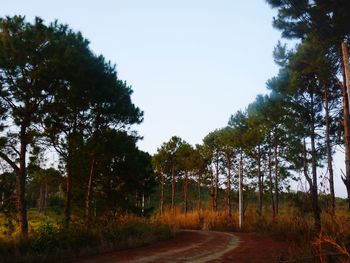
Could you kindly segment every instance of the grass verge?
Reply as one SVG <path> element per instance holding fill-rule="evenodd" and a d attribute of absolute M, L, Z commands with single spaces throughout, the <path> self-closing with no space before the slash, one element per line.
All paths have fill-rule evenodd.
<path fill-rule="evenodd" d="M 72 261 L 77 258 L 83 256 L 92 255 L 113 250 L 141 246 L 159 240 L 168 238 L 174 235 L 174 229 L 168 225 L 129 215 L 125 215 L 114 219 L 88 226 L 83 222 L 74 221 L 68 230 L 55 223 L 49 221 L 37 226 L 35 230 L 31 231 L 29 238 L 25 241 L 17 235 L 0 238 L 0 263 L 22 263 L 61 262 Z"/>

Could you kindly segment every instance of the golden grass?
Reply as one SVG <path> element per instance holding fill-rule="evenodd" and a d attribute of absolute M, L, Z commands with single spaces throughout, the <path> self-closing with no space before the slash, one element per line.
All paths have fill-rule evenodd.
<path fill-rule="evenodd" d="M 162 216 L 157 215 L 154 219 L 164 224 L 171 225 L 175 228 L 188 229 L 218 230 L 229 230 L 233 231 L 238 229 L 238 222 L 235 218 L 237 214 L 233 214 L 232 216 L 227 215 L 227 213 L 220 211 L 216 211 L 218 212 L 208 210 L 196 211 L 192 211 L 185 214 L 181 212 L 181 208 L 176 208 L 174 212 L 170 210 L 165 211 Z"/>
<path fill-rule="evenodd" d="M 200 211 L 193 211 L 183 214 L 181 207 L 177 207 L 174 212 L 168 209 L 164 212 L 162 216 L 157 215 L 155 219 L 162 223 L 171 225 L 175 228 L 186 229 L 196 229 L 226 231 L 237 231 L 254 232 L 266 234 L 273 236 L 290 244 L 290 259 L 299 262 L 316 259 L 322 262 L 350 262 L 349 252 L 350 246 L 350 213 L 347 209 L 339 208 L 335 217 L 329 213 L 325 212 L 321 214 L 322 225 L 322 229 L 320 233 L 315 233 L 312 213 L 302 214 L 299 210 L 288 204 L 285 204 L 280 207 L 279 215 L 273 220 L 268 206 L 261 217 L 256 213 L 254 205 L 250 205 L 245 212 L 244 225 L 240 230 L 238 226 L 238 213 L 234 212 L 230 217 L 226 211 L 212 211 L 207 209 Z"/>
<path fill-rule="evenodd" d="M 320 263 L 323 263 L 332 261 L 337 260 L 337 262 L 346 263 L 350 261 L 350 254 L 344 244 L 341 244 L 332 237 L 326 236 L 324 234 L 320 233 L 319 237 L 314 240 L 313 244 L 317 252 L 319 260 Z"/>
<path fill-rule="evenodd" d="M 167 208 L 162 216 L 156 215 L 149 220 L 128 214 L 121 215 L 111 221 L 107 219 L 105 221 L 100 218 L 101 225 L 96 227 L 106 230 L 110 228 L 118 234 L 126 237 L 133 231 L 138 230 L 136 232 L 146 236 L 150 236 L 155 235 L 162 236 L 164 231 L 160 230 L 152 233 L 154 226 L 158 226 L 162 225 L 171 227 L 169 231 L 173 233 L 178 229 L 198 229 L 220 231 L 227 231 L 236 232 L 240 231 L 261 233 L 271 235 L 278 239 L 288 242 L 291 246 L 290 259 L 301 263 L 305 259 L 316 258 L 321 262 L 350 262 L 349 252 L 350 246 L 350 213 L 346 207 L 337 207 L 336 217 L 325 211 L 321 214 L 322 224 L 322 229 L 320 233 L 314 232 L 312 213 L 303 214 L 292 205 L 285 203 L 280 206 L 279 215 L 274 219 L 272 218 L 270 208 L 265 206 L 262 216 L 257 215 L 255 204 L 249 204 L 245 212 L 245 216 L 243 228 L 239 230 L 238 223 L 238 214 L 235 210 L 230 217 L 226 211 L 212 211 L 209 209 L 204 209 L 200 211 L 191 211 L 184 215 L 182 207 L 176 207 L 174 212 Z M 30 235 L 34 234 L 43 224 L 48 223 L 57 228 L 62 220 L 62 214 L 56 211 L 48 211 L 41 213 L 34 209 L 28 211 L 28 216 L 30 228 Z M 0 240 L 5 241 L 11 239 L 16 240 L 16 236 L 17 231 L 13 231 L 9 234 L 4 216 L 0 215 Z M 83 221 L 79 221 L 73 220 L 78 224 L 84 225 Z M 149 225 L 150 229 L 145 232 L 145 226 Z M 169 236 L 168 231 L 163 237 Z"/>

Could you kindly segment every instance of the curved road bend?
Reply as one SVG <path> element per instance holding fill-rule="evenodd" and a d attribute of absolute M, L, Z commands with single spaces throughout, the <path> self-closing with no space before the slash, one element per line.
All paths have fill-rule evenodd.
<path fill-rule="evenodd" d="M 191 262 L 195 263 L 204 262 L 222 262 L 221 258 L 226 254 L 231 252 L 239 245 L 239 239 L 234 235 L 229 233 L 208 231 L 183 230 L 174 238 L 143 247 L 112 252 L 90 258 L 77 261 L 77 263 L 111 263 L 128 262 L 137 263 L 160 262 Z"/>

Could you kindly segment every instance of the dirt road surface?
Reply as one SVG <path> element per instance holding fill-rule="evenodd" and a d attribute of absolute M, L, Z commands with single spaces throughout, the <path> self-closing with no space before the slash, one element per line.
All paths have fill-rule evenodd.
<path fill-rule="evenodd" d="M 286 252 L 287 248 L 286 244 L 272 240 L 271 238 L 259 236 L 255 234 L 234 234 L 222 232 L 205 231 L 183 230 L 174 238 L 156 243 L 143 247 L 112 252 L 97 256 L 76 261 L 76 263 L 112 263 L 127 262 L 131 263 L 168 262 L 191 262 L 195 263 L 204 262 L 237 262 L 241 263 L 268 262 L 278 262 Z"/>

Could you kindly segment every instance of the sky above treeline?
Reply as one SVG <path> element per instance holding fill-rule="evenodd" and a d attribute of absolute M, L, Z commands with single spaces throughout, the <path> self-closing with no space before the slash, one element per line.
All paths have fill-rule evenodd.
<path fill-rule="evenodd" d="M 56 19 L 61 23 L 68 24 L 73 30 L 82 32 L 83 36 L 89 40 L 91 49 L 97 54 L 101 54 L 117 65 L 118 77 L 131 85 L 134 92 L 132 96 L 133 102 L 144 111 L 144 122 L 135 128 L 144 139 L 138 143 L 139 148 L 153 154 L 162 143 L 169 140 L 175 134 L 193 145 L 201 142 L 205 135 L 214 130 L 226 126 L 230 115 L 241 109 L 243 110 L 254 100 L 257 95 L 267 93 L 266 81 L 277 74 L 278 68 L 273 61 L 272 55 L 273 49 L 280 37 L 280 33 L 272 27 L 272 20 L 275 13 L 263 0 L 235 1 L 229 0 L 178 0 L 174 1 L 158 0 L 103 0 L 99 1 L 87 0 L 64 0 L 56 1 L 38 0 L 32 1 L 12 0 L 1 3 L 0 16 L 25 15 L 28 21 L 33 21 L 35 16 L 41 17 L 48 23 Z M 338 195 L 345 196 L 345 189 L 340 180 L 339 175 L 336 181 Z"/>
<path fill-rule="evenodd" d="M 153 154 L 160 145 L 174 135 L 179 136 L 191 144 L 201 143 L 204 136 L 215 129 L 226 125 L 231 114 L 246 107 L 260 93 L 266 93 L 265 82 L 277 73 L 277 68 L 272 59 L 272 51 L 280 36 L 279 32 L 271 27 L 274 11 L 262 0 L 239 1 L 185 0 L 168 1 L 160 0 L 136 0 L 132 1 L 106 0 L 102 1 L 70 0 L 51 1 L 41 0 L 30 1 L 12 0 L 2 2 L 0 16 L 20 14 L 25 15 L 28 21 L 33 21 L 35 16 L 41 16 L 47 23 L 56 19 L 81 32 L 90 42 L 91 49 L 97 54 L 101 54 L 117 66 L 118 76 L 132 86 L 134 93 L 132 97 L 135 104 L 145 112 L 144 122 L 135 128 L 143 138 L 138 147 Z"/>

